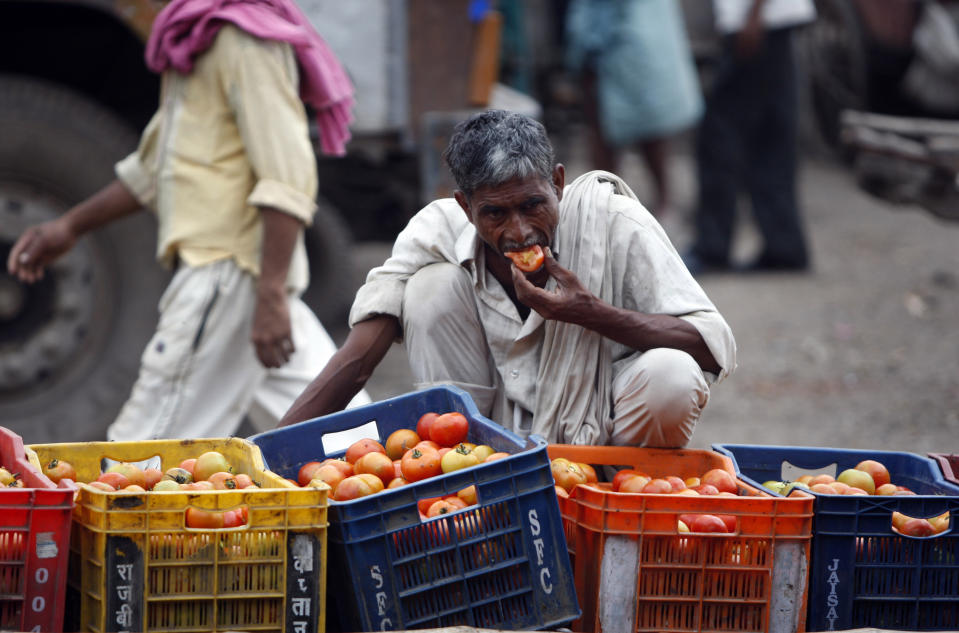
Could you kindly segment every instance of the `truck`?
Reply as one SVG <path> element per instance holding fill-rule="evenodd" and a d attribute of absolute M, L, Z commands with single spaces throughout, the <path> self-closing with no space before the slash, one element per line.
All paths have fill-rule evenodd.
<path fill-rule="evenodd" d="M 156 230 L 153 214 L 137 213 L 85 237 L 36 284 L 22 284 L 6 273 L 6 258 L 25 227 L 53 218 L 112 180 L 114 163 L 135 148 L 140 132 L 158 105 L 159 80 L 144 64 L 144 48 L 154 18 L 165 3 L 154 0 L 0 0 L 0 261 L 0 423 L 34 443 L 102 439 L 136 379 L 140 355 L 156 324 L 158 299 L 170 276 L 154 261 Z M 312 280 L 304 298 L 325 324 L 344 319 L 352 296 L 351 246 L 354 240 L 391 238 L 423 202 L 447 187 L 438 158 L 452 125 L 469 112 L 504 98 L 534 109 L 530 99 L 496 85 L 495 68 L 499 34 L 493 10 L 477 15 L 470 0 L 363 0 L 299 0 L 300 7 L 342 61 L 356 87 L 355 123 L 347 157 L 318 159 L 320 190 L 317 215 L 306 237 Z"/>

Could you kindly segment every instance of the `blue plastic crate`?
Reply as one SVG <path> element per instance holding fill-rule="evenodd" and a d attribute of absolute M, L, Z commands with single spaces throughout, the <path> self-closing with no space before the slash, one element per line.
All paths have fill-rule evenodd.
<path fill-rule="evenodd" d="M 959 630 L 959 529 L 955 526 L 959 513 L 959 486 L 946 482 L 934 461 L 918 454 L 891 451 L 750 445 L 714 444 L 712 449 L 732 458 L 741 479 L 758 486 L 765 481 L 794 479 L 807 472 L 838 473 L 866 459 L 874 459 L 886 465 L 893 483 L 909 487 L 917 496 L 862 496 L 815 494 L 812 548 L 809 583 L 807 628 L 811 631 L 837 630 L 871 627 L 905 630 Z M 950 526 L 944 533 L 928 538 L 907 537 L 891 530 L 892 512 L 926 518 L 950 512 Z"/>
<path fill-rule="evenodd" d="M 329 566 L 327 627 L 332 631 L 400 630 L 465 625 L 479 628 L 525 630 L 566 626 L 580 616 L 545 440 L 537 436 L 524 439 L 480 415 L 468 393 L 455 387 L 435 387 L 253 436 L 249 439 L 259 446 L 270 471 L 295 479 L 299 468 L 308 461 L 341 456 L 346 448 L 324 452 L 323 438 L 375 422 L 374 438 L 382 443 L 396 429 L 414 427 L 422 412 L 462 412 L 470 422 L 468 441 L 510 453 L 509 457 L 414 483 L 351 501 L 329 501 Z M 451 494 L 475 484 L 479 503 L 454 513 L 422 522 L 417 507 L 418 499 Z"/>

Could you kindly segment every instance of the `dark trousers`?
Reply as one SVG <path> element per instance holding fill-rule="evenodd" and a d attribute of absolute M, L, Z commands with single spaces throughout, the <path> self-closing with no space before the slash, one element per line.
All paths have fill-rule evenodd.
<path fill-rule="evenodd" d="M 806 266 L 808 257 L 796 196 L 797 130 L 797 75 L 792 46 L 792 29 L 766 31 L 761 51 L 748 60 L 740 60 L 735 55 L 732 38 L 727 38 L 697 137 L 697 165 L 700 188 L 696 219 L 696 238 L 692 251 L 706 263 L 728 265 L 736 214 L 737 196 L 742 189 L 749 194 L 753 215 L 765 243 L 757 263 L 772 266 Z"/>

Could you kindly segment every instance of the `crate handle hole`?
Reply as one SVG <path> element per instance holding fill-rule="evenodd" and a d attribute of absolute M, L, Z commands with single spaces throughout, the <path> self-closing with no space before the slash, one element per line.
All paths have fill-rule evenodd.
<path fill-rule="evenodd" d="M 906 536 L 924 538 L 939 536 L 951 530 L 951 519 L 949 511 L 930 517 L 913 517 L 895 510 L 891 515 L 891 530 L 895 533 Z"/>
<path fill-rule="evenodd" d="M 781 465 L 781 481 L 797 481 L 802 475 L 813 475 L 826 474 L 835 478 L 838 472 L 838 464 L 835 463 L 816 468 L 804 468 L 796 466 L 784 459 Z"/>
<path fill-rule="evenodd" d="M 347 430 L 328 433 L 324 434 L 321 438 L 324 454 L 328 456 L 336 453 L 343 452 L 353 443 L 361 439 L 372 439 L 380 442 L 380 434 L 377 422 L 375 419 L 362 425 Z"/>

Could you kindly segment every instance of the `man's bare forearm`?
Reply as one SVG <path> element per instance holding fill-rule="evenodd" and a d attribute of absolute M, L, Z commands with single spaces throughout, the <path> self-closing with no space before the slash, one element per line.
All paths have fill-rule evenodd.
<path fill-rule="evenodd" d="M 394 316 L 382 315 L 355 324 L 345 343 L 331 358 L 325 367 L 296 400 L 277 425 L 284 426 L 342 410 L 363 387 L 400 332 L 400 323 Z"/>
<path fill-rule="evenodd" d="M 659 347 L 678 349 L 691 355 L 704 371 L 719 373 L 721 368 L 699 332 L 692 324 L 675 316 L 659 314 L 646 314 L 618 308 L 596 300 L 595 304 L 589 312 L 589 316 L 579 324 L 630 348 L 641 351 Z"/>
<path fill-rule="evenodd" d="M 64 217 L 74 235 L 78 237 L 88 232 L 139 210 L 141 206 L 139 202 L 120 180 L 116 179 L 85 200 L 72 207 Z"/>

